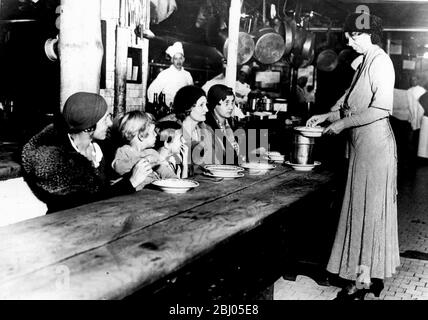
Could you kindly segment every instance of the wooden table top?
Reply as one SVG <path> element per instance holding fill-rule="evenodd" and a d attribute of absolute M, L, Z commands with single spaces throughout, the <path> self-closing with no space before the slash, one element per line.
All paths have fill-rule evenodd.
<path fill-rule="evenodd" d="M 185 194 L 173 195 L 154 190 L 144 190 L 131 195 L 121 196 L 17 223 L 0 229 L 0 299 L 115 299 L 124 297 L 183 267 L 238 234 L 251 230 L 262 223 L 265 218 L 274 213 L 281 212 L 296 201 L 330 182 L 333 175 L 319 168 L 311 172 L 297 172 L 281 165 L 264 176 L 251 176 L 247 174 L 242 178 L 217 182 L 201 176 L 194 177 L 201 185 Z"/>

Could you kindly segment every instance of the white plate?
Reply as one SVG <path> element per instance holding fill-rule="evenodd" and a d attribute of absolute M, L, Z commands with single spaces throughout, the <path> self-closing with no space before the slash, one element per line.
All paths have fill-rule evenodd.
<path fill-rule="evenodd" d="M 243 163 L 241 166 L 246 169 L 253 170 L 270 170 L 275 168 L 277 166 L 264 162 L 249 162 L 247 163 Z"/>
<path fill-rule="evenodd" d="M 263 162 L 262 163 L 256 162 L 248 162 L 250 163 L 245 163 L 241 165 L 243 167 L 247 169 L 250 175 L 263 175 L 267 173 L 268 171 L 273 169 L 276 167 L 275 165 Z"/>
<path fill-rule="evenodd" d="M 312 127 L 302 126 L 298 126 L 300 127 L 295 127 L 294 130 L 299 131 L 303 136 L 310 137 L 319 137 L 323 134 L 324 128 L 319 126 Z"/>
<path fill-rule="evenodd" d="M 188 190 L 199 186 L 199 184 L 197 181 L 185 179 L 161 179 L 163 180 L 158 180 L 151 183 L 156 186 L 157 186 L 163 191 L 167 193 L 184 193 L 188 191 Z"/>
<path fill-rule="evenodd" d="M 321 163 L 322 162 L 316 161 L 314 161 L 314 164 L 295 164 L 291 163 L 288 161 L 286 161 L 285 164 L 290 165 L 294 170 L 299 171 L 310 171 L 316 166 L 320 165 Z"/>
<path fill-rule="evenodd" d="M 244 171 L 244 169 L 238 166 L 232 165 L 205 165 L 204 168 L 205 169 L 211 172 L 217 171 L 226 172 L 237 172 Z"/>
<path fill-rule="evenodd" d="M 244 176 L 244 173 L 240 172 L 237 172 L 233 175 L 229 174 L 231 173 L 218 172 L 212 173 L 208 172 L 204 172 L 203 175 L 211 177 L 220 178 L 222 178 L 226 180 L 231 179 L 239 178 Z"/>

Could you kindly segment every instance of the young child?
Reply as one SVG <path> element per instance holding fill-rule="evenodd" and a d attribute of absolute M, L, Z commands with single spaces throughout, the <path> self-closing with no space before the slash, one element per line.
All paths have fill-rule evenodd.
<path fill-rule="evenodd" d="M 136 189 L 141 190 L 146 185 L 158 179 L 176 178 L 175 174 L 168 170 L 164 170 L 164 165 L 162 165 L 159 153 L 153 148 L 155 144 L 157 135 L 153 118 L 148 114 L 137 110 L 125 113 L 119 123 L 118 129 L 122 137 L 126 144 L 117 149 L 112 165 L 115 172 L 122 176 L 128 174 L 132 169 L 136 163 L 143 159 L 151 164 L 153 171 Z"/>
<path fill-rule="evenodd" d="M 182 127 L 177 122 L 171 121 L 162 121 L 157 124 L 157 130 L 159 135 L 155 147 L 159 153 L 162 166 L 162 170 L 175 173 L 174 174 L 179 178 L 183 179 L 188 177 L 188 167 L 187 165 L 188 149 L 184 141 Z M 165 163 L 167 167 L 163 167 Z"/>

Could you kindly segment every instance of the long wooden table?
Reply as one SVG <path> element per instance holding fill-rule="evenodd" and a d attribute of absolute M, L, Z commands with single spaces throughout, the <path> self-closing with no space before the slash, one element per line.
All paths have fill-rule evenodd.
<path fill-rule="evenodd" d="M 311 172 L 297 172 L 285 167 L 279 166 L 266 175 L 260 176 L 246 175 L 240 179 L 216 181 L 198 175 L 194 179 L 200 182 L 199 187 L 185 194 L 173 195 L 154 190 L 144 190 L 135 194 L 112 198 L 0 228 L 0 299 L 114 299 L 123 298 L 145 287 L 190 264 L 236 236 L 249 231 L 262 224 L 265 219 L 275 213 L 286 214 L 288 206 L 321 188 L 327 187 L 332 179 L 333 173 L 318 168 Z"/>

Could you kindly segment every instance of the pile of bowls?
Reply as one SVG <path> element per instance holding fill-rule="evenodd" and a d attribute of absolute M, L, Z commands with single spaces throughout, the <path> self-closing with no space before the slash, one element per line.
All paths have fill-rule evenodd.
<path fill-rule="evenodd" d="M 233 179 L 241 177 L 243 177 L 245 173 L 241 172 L 245 170 L 241 167 L 232 165 L 205 165 L 204 168 L 204 175 L 217 178 L 229 179 Z"/>

